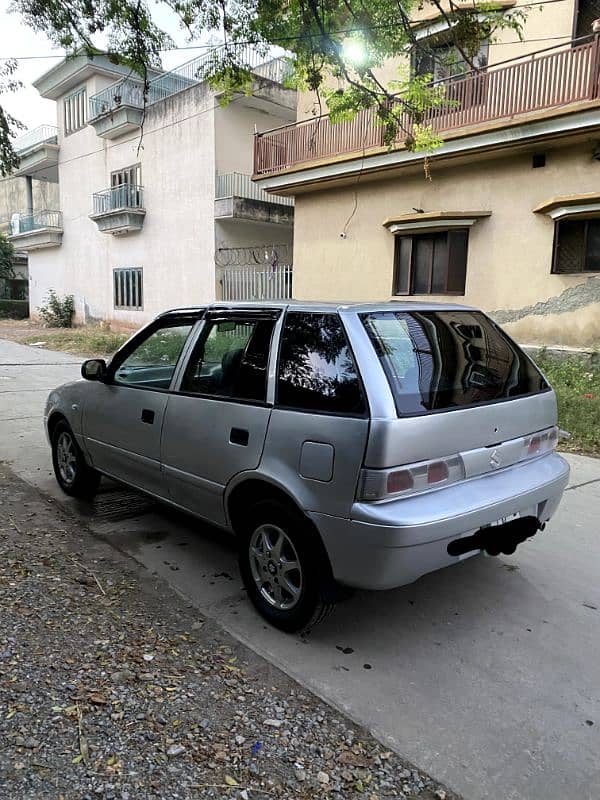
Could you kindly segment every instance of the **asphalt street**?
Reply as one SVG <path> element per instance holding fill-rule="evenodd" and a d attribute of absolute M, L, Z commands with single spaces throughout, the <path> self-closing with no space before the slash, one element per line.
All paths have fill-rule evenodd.
<path fill-rule="evenodd" d="M 50 388 L 79 376 L 80 359 L 0 340 L 0 459 L 9 463 L 15 472 L 53 499 L 72 507 L 97 532 L 168 581 L 181 594 L 247 644 L 425 770 L 471 800 L 500 797 L 506 800 L 599 800 L 600 785 L 600 460 L 571 456 L 572 480 L 557 514 L 544 533 L 519 548 L 513 557 L 473 558 L 401 589 L 382 593 L 356 593 L 307 639 L 282 634 L 266 626 L 250 607 L 241 588 L 232 541 L 215 530 L 108 483 L 92 509 L 63 497 L 51 473 L 50 453 L 42 428 L 43 404 Z"/>

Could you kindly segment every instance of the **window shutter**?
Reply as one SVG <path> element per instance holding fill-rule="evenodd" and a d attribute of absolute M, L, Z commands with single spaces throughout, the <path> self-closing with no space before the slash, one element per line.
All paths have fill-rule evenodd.
<path fill-rule="evenodd" d="M 395 239 L 395 251 L 394 278 L 393 295 L 407 295 L 410 291 L 410 268 L 413 238 L 409 236 L 397 236 Z"/>
<path fill-rule="evenodd" d="M 465 294 L 466 275 L 468 240 L 468 230 L 453 230 L 448 232 L 448 264 L 446 290 L 449 293 Z"/>

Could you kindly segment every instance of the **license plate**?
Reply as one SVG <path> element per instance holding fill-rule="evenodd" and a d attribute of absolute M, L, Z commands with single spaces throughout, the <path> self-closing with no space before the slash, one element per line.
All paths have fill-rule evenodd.
<path fill-rule="evenodd" d="M 515 513 L 511 514 L 501 518 L 498 520 L 490 524 L 490 527 L 495 527 L 500 526 L 519 518 L 520 516 L 520 511 Z"/>

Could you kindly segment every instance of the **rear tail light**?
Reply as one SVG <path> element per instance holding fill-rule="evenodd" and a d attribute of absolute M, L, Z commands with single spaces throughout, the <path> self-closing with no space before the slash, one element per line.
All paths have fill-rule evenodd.
<path fill-rule="evenodd" d="M 464 465 L 459 455 L 408 465 L 397 468 L 385 470 L 362 469 L 359 487 L 359 499 L 373 501 L 405 496 L 443 487 L 464 479 L 465 475 Z"/>
<path fill-rule="evenodd" d="M 523 460 L 535 457 L 554 450 L 558 442 L 558 427 L 553 427 L 523 438 L 523 453 L 520 460 Z"/>

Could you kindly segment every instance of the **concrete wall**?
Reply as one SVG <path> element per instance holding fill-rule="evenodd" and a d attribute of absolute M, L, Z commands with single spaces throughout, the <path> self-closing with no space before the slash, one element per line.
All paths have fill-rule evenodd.
<path fill-rule="evenodd" d="M 301 299 L 392 300 L 394 237 L 381 225 L 388 217 L 412 212 L 413 207 L 431 211 L 492 211 L 491 216 L 476 222 L 470 233 L 465 297 L 428 296 L 431 301 L 465 302 L 496 313 L 497 319 L 521 342 L 585 346 L 600 344 L 600 274 L 551 275 L 554 224 L 547 216 L 533 213 L 532 208 L 556 195 L 596 192 L 600 181 L 600 163 L 592 160 L 593 141 L 547 151 L 547 167 L 532 171 L 530 154 L 513 155 L 463 166 L 434 167 L 430 182 L 421 171 L 370 181 L 367 176 L 352 186 L 296 195 L 295 213 L 294 295 Z M 348 225 L 346 240 L 339 237 L 354 208 L 356 192 L 357 210 Z"/>
<path fill-rule="evenodd" d="M 91 317 L 138 325 L 171 306 L 209 301 L 214 295 L 214 238 L 213 234 L 214 146 L 213 95 L 202 86 L 173 96 L 147 110 L 143 140 L 138 132 L 111 141 L 99 138 L 90 126 L 61 139 L 59 168 L 64 229 L 63 246 L 30 254 L 31 308 L 39 306 L 49 287 L 62 294 L 75 294 L 78 323 Z M 92 209 L 92 194 L 110 186 L 110 172 L 140 162 L 141 166 L 146 217 L 141 231 L 119 236 L 99 232 L 95 222 L 87 218 Z M 113 308 L 113 268 L 140 267 L 144 270 L 144 310 L 117 310 Z M 102 87 L 94 81 L 89 81 L 88 96 Z"/>

